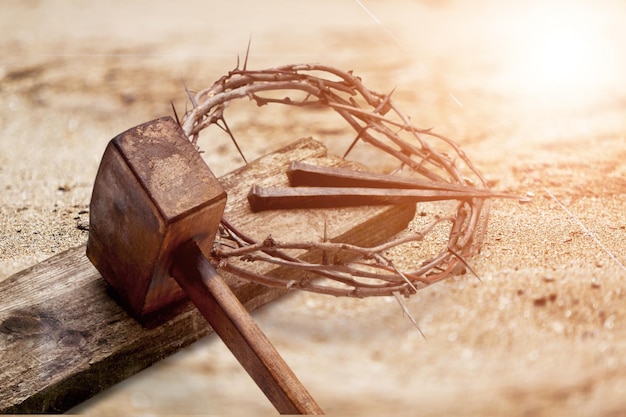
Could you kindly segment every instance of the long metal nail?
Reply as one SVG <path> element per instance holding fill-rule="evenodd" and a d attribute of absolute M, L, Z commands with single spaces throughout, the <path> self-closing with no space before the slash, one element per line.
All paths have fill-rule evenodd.
<path fill-rule="evenodd" d="M 469 192 L 479 192 L 492 193 L 488 190 L 463 185 L 431 181 L 385 174 L 380 174 L 335 167 L 329 167 L 319 166 L 300 161 L 293 161 L 288 168 L 287 173 L 291 186 L 343 187 L 381 188 L 390 189 L 408 189 L 441 190 Z"/>
<path fill-rule="evenodd" d="M 264 187 L 256 185 L 251 188 L 248 198 L 252 211 L 256 212 L 266 210 L 308 208 L 323 208 L 378 205 L 396 205 L 445 200 L 467 200 L 477 198 L 519 198 L 508 194 L 472 191 L 428 190 L 368 188 L 356 187 Z"/>

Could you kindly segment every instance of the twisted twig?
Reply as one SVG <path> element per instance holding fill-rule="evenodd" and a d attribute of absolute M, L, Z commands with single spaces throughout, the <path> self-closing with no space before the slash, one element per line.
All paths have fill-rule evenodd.
<path fill-rule="evenodd" d="M 262 242 L 256 242 L 224 218 L 220 230 L 220 237 L 212 255 L 221 268 L 244 278 L 264 285 L 301 289 L 340 296 L 383 296 L 414 293 L 418 287 L 440 280 L 468 265 L 464 259 L 475 253 L 482 242 L 488 215 L 488 202 L 482 198 L 459 202 L 454 212 L 447 217 L 434 219 L 421 230 L 372 248 L 333 242 L 277 242 L 269 238 Z M 340 115 L 357 134 L 348 147 L 344 158 L 360 140 L 395 158 L 401 167 L 433 181 L 475 186 L 487 188 L 484 178 L 458 146 L 451 140 L 428 129 L 418 129 L 411 124 L 410 119 L 396 107 L 389 94 L 381 94 L 367 89 L 353 73 L 318 64 L 298 64 L 263 70 L 234 69 L 211 86 L 192 95 L 188 90 L 193 107 L 184 116 L 181 122 L 184 132 L 196 146 L 200 131 L 212 125 L 217 125 L 235 139 L 224 118 L 225 105 L 234 99 L 246 98 L 255 101 L 257 105 L 280 104 L 300 107 L 323 106 L 332 109 Z M 443 223 L 450 225 L 448 241 L 439 254 L 407 271 L 400 271 L 384 253 L 403 244 L 418 242 Z M 287 279 L 257 273 L 245 267 L 246 262 L 263 262 L 290 269 L 295 272 Z M 285 251 L 302 249 L 333 253 L 336 258 L 329 260 L 324 255 L 321 262 L 306 261 L 290 255 Z M 263 97 L 263 92 L 286 91 L 284 98 Z M 304 98 L 290 97 L 290 93 L 304 94 Z M 330 280 L 311 280 L 311 274 L 323 278 Z"/>

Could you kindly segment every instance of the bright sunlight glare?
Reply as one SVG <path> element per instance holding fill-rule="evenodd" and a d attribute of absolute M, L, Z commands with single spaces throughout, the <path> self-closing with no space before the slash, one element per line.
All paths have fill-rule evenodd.
<path fill-rule="evenodd" d="M 583 4 L 574 2 L 558 3 L 547 2 L 543 6 L 539 2 L 529 14 L 521 18 L 519 36 L 513 62 L 513 78 L 524 93 L 555 105 L 557 101 L 565 102 L 585 97 L 590 98 L 615 81 L 618 75 L 613 73 L 611 63 L 611 49 L 613 40 L 605 33 L 592 3 Z"/>

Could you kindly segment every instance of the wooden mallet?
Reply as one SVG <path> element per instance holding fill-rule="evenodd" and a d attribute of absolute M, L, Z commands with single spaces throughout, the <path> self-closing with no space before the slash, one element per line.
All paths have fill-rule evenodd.
<path fill-rule="evenodd" d="M 95 182 L 90 207 L 90 230 L 87 248 L 87 256 L 110 285 L 123 306 L 142 323 L 157 323 L 170 316 L 187 296 L 191 300 L 279 412 L 285 414 L 323 414 L 319 407 L 205 256 L 210 253 L 226 202 L 227 195 L 209 168 L 172 118 L 165 117 L 137 126 L 112 139 L 105 150 Z"/>

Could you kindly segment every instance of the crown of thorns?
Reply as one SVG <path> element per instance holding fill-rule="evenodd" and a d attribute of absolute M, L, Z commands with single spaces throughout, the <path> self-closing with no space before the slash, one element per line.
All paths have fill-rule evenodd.
<path fill-rule="evenodd" d="M 405 233 L 377 247 L 363 247 L 334 242 L 282 242 L 269 238 L 257 242 L 223 217 L 213 251 L 213 258 L 220 268 L 247 280 L 268 286 L 299 289 L 338 296 L 366 297 L 370 296 L 411 295 L 420 288 L 470 268 L 465 259 L 478 252 L 482 243 L 488 218 L 488 199 L 459 199 L 449 214 L 436 216 L 418 230 Z M 365 87 L 361 79 L 350 71 L 343 71 L 329 66 L 313 64 L 298 64 L 259 70 L 240 69 L 239 65 L 208 88 L 193 94 L 187 90 L 192 106 L 179 123 L 187 136 L 196 147 L 201 130 L 216 125 L 235 139 L 224 117 L 227 102 L 247 97 L 259 106 L 274 103 L 305 108 L 310 106 L 330 108 L 340 115 L 356 133 L 353 141 L 348 144 L 344 159 L 358 142 L 366 143 L 397 160 L 398 168 L 431 181 L 488 189 L 486 180 L 454 141 L 431 130 L 413 127 L 409 117 L 399 110 L 391 99 L 391 94 L 380 94 Z M 448 239 L 436 255 L 401 270 L 387 254 L 391 249 L 404 245 L 414 245 L 443 224 L 448 226 Z M 307 278 L 282 278 L 261 274 L 245 267 L 241 260 L 268 263 L 307 272 Z M 352 262 L 341 262 L 326 259 L 319 263 L 305 261 L 289 254 L 290 249 L 320 250 L 335 253 L 351 253 Z M 271 97 L 267 92 L 286 92 L 282 98 Z M 310 279 L 310 273 L 315 276 L 323 279 Z"/>

